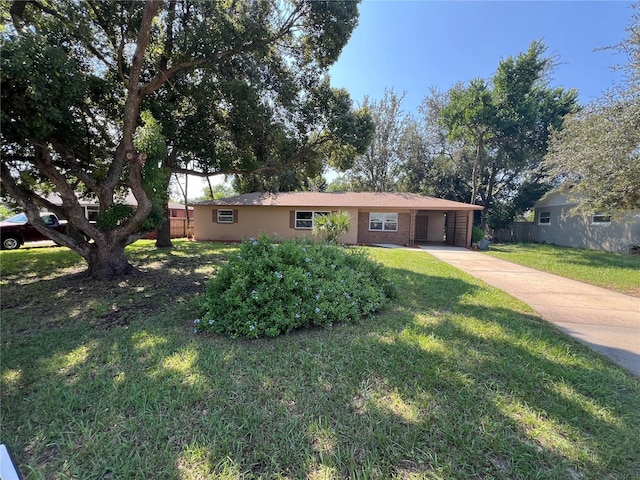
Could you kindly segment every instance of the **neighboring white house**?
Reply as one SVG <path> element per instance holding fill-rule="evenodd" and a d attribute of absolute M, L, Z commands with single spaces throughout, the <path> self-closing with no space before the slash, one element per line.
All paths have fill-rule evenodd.
<path fill-rule="evenodd" d="M 553 190 L 547 194 L 535 204 L 535 217 L 536 231 L 535 238 L 536 242 L 582 248 L 596 249 L 622 253 L 628 253 L 640 244 L 640 210 L 631 212 L 616 216 L 612 216 L 609 212 L 595 212 L 590 215 L 574 215 L 569 212 L 576 204 L 565 191 Z"/>
<path fill-rule="evenodd" d="M 91 221 L 97 221 L 97 217 L 99 212 L 99 206 L 97 198 L 88 198 L 77 195 L 80 205 L 84 212 L 86 218 Z M 168 205 L 170 218 L 182 218 L 186 217 L 186 213 L 184 204 L 173 202 L 169 202 Z M 62 205 L 62 200 L 58 193 L 53 193 L 47 196 L 47 200 L 56 205 Z M 136 206 L 137 202 L 133 194 L 129 192 L 122 202 L 127 205 Z M 193 207 L 189 205 L 189 217 L 193 218 Z"/>
<path fill-rule="evenodd" d="M 187 212 L 184 204 L 173 202 L 168 202 L 170 229 L 172 238 L 188 237 L 193 227 L 193 213 L 194 207 L 188 206 L 188 212 L 189 220 L 187 223 Z M 96 222 L 99 214 L 99 205 L 97 199 L 83 197 L 77 194 L 78 200 L 86 218 L 92 222 Z M 62 205 L 62 200 L 58 193 L 53 193 L 47 196 L 47 200 L 56 205 Z M 137 201 L 130 191 L 122 201 L 126 205 L 137 206 Z M 151 232 L 146 238 L 154 238 L 155 232 Z"/>

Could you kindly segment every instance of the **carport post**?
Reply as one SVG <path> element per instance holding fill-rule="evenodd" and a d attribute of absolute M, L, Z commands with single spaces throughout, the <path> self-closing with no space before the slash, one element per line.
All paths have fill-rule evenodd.
<path fill-rule="evenodd" d="M 416 216 L 417 210 L 413 209 L 411 210 L 410 211 L 410 224 L 409 239 L 409 243 L 408 247 L 414 245 L 415 241 L 415 231 L 416 225 L 415 227 Z"/>

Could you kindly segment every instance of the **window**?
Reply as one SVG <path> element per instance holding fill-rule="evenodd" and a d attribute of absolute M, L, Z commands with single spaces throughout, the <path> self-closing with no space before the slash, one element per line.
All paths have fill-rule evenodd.
<path fill-rule="evenodd" d="M 97 222 L 99 211 L 99 210 L 98 206 L 86 206 L 85 209 L 85 215 L 87 219 L 91 222 Z"/>
<path fill-rule="evenodd" d="M 58 224 L 57 219 L 54 215 L 43 215 L 41 216 L 46 226 L 55 226 Z"/>
<path fill-rule="evenodd" d="M 370 213 L 369 226 L 369 230 L 376 231 L 398 231 L 398 213 L 381 213 L 373 212 Z"/>
<path fill-rule="evenodd" d="M 591 224 L 609 224 L 611 221 L 611 216 L 600 212 L 599 212 L 592 215 Z"/>
<path fill-rule="evenodd" d="M 331 212 L 323 211 L 295 211 L 295 229 L 313 229 L 314 223 L 314 219 L 318 216 L 322 216 L 329 215 Z"/>
<path fill-rule="evenodd" d="M 552 223 L 550 221 L 551 217 L 550 212 L 540 212 L 539 219 L 539 225 L 548 224 Z"/>
<path fill-rule="evenodd" d="M 220 209 L 217 213 L 217 222 L 220 223 L 234 223 L 234 214 L 233 210 L 224 210 Z"/>

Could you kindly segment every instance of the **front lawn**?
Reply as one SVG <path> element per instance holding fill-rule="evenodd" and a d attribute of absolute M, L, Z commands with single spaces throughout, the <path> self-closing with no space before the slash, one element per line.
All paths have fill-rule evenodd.
<path fill-rule="evenodd" d="M 211 479 L 317 479 L 350 478 L 447 479 L 639 479 L 640 381 L 542 321 L 524 304 L 419 251 L 369 249 L 370 255 L 387 266 L 400 289 L 399 301 L 379 314 L 354 325 L 335 324 L 329 329 L 308 329 L 271 339 L 245 340 L 193 333 L 194 295 L 204 291 L 205 282 L 219 266 L 238 251 L 236 246 L 178 241 L 172 251 L 157 251 L 151 241 L 142 241 L 127 249 L 130 257 L 145 273 L 97 285 L 78 274 L 83 264 L 64 248 L 23 249 L 0 253 L 2 295 L 0 440 L 10 447 L 25 478 L 42 479 Z"/>
<path fill-rule="evenodd" d="M 522 265 L 621 292 L 630 295 L 640 297 L 640 255 L 625 255 L 616 253 L 543 244 L 499 244 L 491 247 L 487 254 Z"/>

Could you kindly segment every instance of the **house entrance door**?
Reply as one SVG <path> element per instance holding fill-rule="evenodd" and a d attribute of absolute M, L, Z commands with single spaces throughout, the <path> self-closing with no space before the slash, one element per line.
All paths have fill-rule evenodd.
<path fill-rule="evenodd" d="M 416 242 L 426 242 L 428 238 L 427 234 L 428 230 L 428 216 L 423 216 L 417 215 L 415 222 L 415 238 Z"/>

